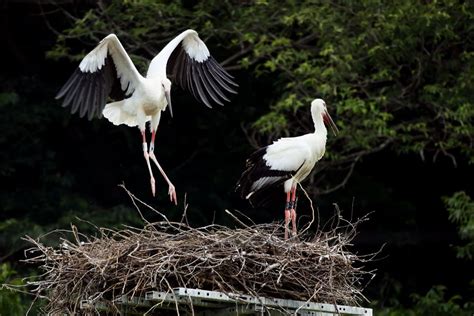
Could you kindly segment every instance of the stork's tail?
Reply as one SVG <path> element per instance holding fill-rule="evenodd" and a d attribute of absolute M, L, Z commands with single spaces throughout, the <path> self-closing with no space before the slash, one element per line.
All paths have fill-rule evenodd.
<path fill-rule="evenodd" d="M 103 111 L 103 116 L 107 118 L 109 121 L 115 125 L 125 124 L 131 127 L 138 125 L 136 115 L 133 115 L 123 110 L 125 100 L 113 102 L 106 105 Z"/>
<path fill-rule="evenodd" d="M 237 184 L 236 189 L 242 198 L 249 200 L 250 204 L 255 207 L 268 205 L 270 202 L 279 200 L 283 191 L 281 187 L 281 184 L 292 176 L 291 172 L 278 170 L 272 170 L 266 163 L 263 158 L 266 153 L 267 147 L 263 147 L 252 153 L 246 162 L 246 168 L 242 174 Z"/>

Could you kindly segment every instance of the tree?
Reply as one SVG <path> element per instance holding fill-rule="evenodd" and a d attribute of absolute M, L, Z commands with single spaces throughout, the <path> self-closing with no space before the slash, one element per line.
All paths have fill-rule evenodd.
<path fill-rule="evenodd" d="M 26 309 L 26 305 L 19 293 L 3 288 L 3 283 L 8 283 L 14 286 L 24 285 L 21 279 L 13 279 L 17 272 L 7 263 L 2 263 L 0 266 L 0 315 L 24 315 Z"/>
<path fill-rule="evenodd" d="M 265 143 L 278 136 L 306 132 L 311 129 L 311 121 L 307 116 L 309 102 L 316 97 L 323 97 L 329 105 L 329 110 L 336 115 L 341 134 L 336 138 L 329 137 L 331 149 L 313 174 L 312 180 L 318 193 L 327 193 L 342 187 L 348 180 L 357 162 L 367 155 L 389 148 L 398 153 L 418 153 L 422 159 L 430 158 L 436 160 L 440 154 L 449 157 L 456 166 L 458 158 L 474 162 L 472 142 L 474 109 L 472 98 L 474 94 L 474 73 L 473 34 L 474 10 L 473 3 L 448 0 L 423 3 L 408 1 L 387 2 L 379 1 L 348 1 L 342 2 L 306 1 L 301 2 L 249 1 L 238 6 L 232 1 L 216 1 L 208 0 L 189 5 L 185 2 L 125 1 L 112 1 L 110 5 L 101 4 L 80 18 L 75 18 L 73 26 L 63 32 L 50 56 L 80 59 L 85 51 L 73 51 L 69 48 L 74 39 L 87 43 L 92 47 L 110 31 L 116 32 L 141 68 L 145 67 L 145 57 L 149 59 L 171 38 L 185 27 L 196 28 L 215 51 L 218 46 L 220 56 L 227 56 L 222 62 L 229 70 L 239 71 L 244 78 L 263 78 L 272 82 L 273 95 L 259 96 L 265 103 L 265 110 L 260 110 L 260 104 L 252 104 L 255 122 L 246 129 L 252 144 Z M 321 176 L 313 176 L 329 169 L 337 173 L 337 181 L 320 183 Z"/>
<path fill-rule="evenodd" d="M 175 35 L 187 28 L 195 28 L 206 42 L 212 53 L 236 78 L 240 86 L 238 96 L 222 110 L 204 111 L 179 89 L 173 89 L 175 120 L 163 120 L 158 147 L 163 164 L 172 159 L 178 181 L 183 180 L 192 210 L 188 214 L 194 224 L 208 223 L 213 217 L 213 211 L 235 206 L 230 193 L 246 157 L 251 151 L 249 143 L 254 146 L 267 144 L 276 137 L 304 133 L 312 129 L 308 104 L 315 96 L 324 98 L 341 131 L 338 137 L 329 136 L 328 151 L 306 186 L 312 196 L 340 189 L 345 184 L 363 187 L 367 200 L 376 195 L 382 208 L 388 206 L 391 187 L 351 171 L 361 171 L 369 161 L 385 167 L 387 157 L 398 163 L 407 153 L 419 155 L 420 159 L 452 162 L 464 169 L 471 168 L 473 159 L 473 4 L 448 0 L 416 2 L 410 1 L 309 1 L 215 0 L 193 1 L 112 0 L 93 3 L 87 11 L 64 9 L 60 18 L 56 10 L 43 10 L 49 14 L 39 18 L 58 28 L 57 43 L 48 53 L 49 61 L 34 64 L 56 76 L 26 76 L 14 66 L 12 75 L 0 75 L 6 84 L 0 94 L 0 122 L 2 126 L 0 172 L 2 183 L 0 223 L 0 252 L 4 261 L 21 258 L 19 239 L 24 234 L 39 235 L 54 228 L 68 226 L 76 215 L 102 226 L 142 224 L 116 184 L 135 181 L 138 194 L 149 197 L 148 182 L 141 179 L 147 172 L 139 153 L 138 132 L 127 128 L 112 127 L 104 120 L 86 121 L 70 115 L 53 100 L 55 93 L 82 57 L 110 32 L 116 33 L 143 74 L 149 60 Z M 385 213 L 376 224 L 384 234 L 381 239 L 390 239 L 389 229 L 400 229 L 390 220 L 398 216 L 403 229 L 414 230 L 424 220 L 414 213 L 412 199 L 390 207 L 403 213 Z M 402 293 L 427 293 L 427 300 L 459 304 L 455 294 L 442 288 L 407 290 L 405 286 Z M 272 210 L 252 213 L 252 219 L 269 221 L 276 218 Z M 30 43 L 25 37 L 36 37 L 36 28 L 29 28 L 20 36 L 10 36 L 19 42 Z M 450 192 L 470 189 L 459 183 L 447 183 Z M 171 209 L 163 202 L 168 215 L 181 215 L 181 210 Z M 182 125 L 193 131 L 193 135 L 178 135 Z M 162 203 L 159 195 L 151 203 Z M 49 40 L 42 40 L 43 46 L 50 46 Z M 220 159 L 212 159 L 218 149 Z M 212 188 L 203 194 L 204 186 Z M 446 230 L 455 228 L 444 224 Z"/>
<path fill-rule="evenodd" d="M 464 258 L 469 260 L 473 260 L 474 250 L 474 202 L 465 191 L 455 192 L 451 197 L 444 197 L 443 200 L 449 213 L 449 219 L 458 225 L 458 233 L 461 239 L 467 241 L 466 245 L 456 247 L 457 255 L 458 258 Z"/>

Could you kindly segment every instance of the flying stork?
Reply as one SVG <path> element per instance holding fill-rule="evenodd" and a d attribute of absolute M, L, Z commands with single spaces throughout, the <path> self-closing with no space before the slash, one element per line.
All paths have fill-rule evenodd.
<path fill-rule="evenodd" d="M 137 125 L 142 135 L 143 147 L 143 153 L 149 170 L 152 194 L 155 195 L 155 181 L 150 164 L 150 158 L 156 165 L 169 186 L 168 192 L 171 202 L 177 203 L 175 188 L 158 162 L 154 153 L 155 136 L 162 112 L 169 106 L 171 116 L 173 116 L 170 93 L 172 83 L 188 91 L 198 100 L 210 108 L 212 103 L 223 105 L 223 101 L 230 101 L 225 93 L 236 93 L 235 89 L 238 85 L 233 81 L 233 77 L 226 72 L 211 55 L 205 44 L 199 37 L 196 31 L 189 29 L 180 34 L 172 40 L 152 59 L 145 78 L 140 74 L 115 34 L 108 35 L 90 52 L 86 55 L 70 78 L 57 94 L 56 99 L 64 98 L 62 107 L 71 106 L 71 113 L 79 112 L 80 117 L 86 116 L 90 119 L 104 116 L 115 125 L 125 124 L 132 127 Z M 150 121 L 151 138 L 149 150 L 147 144 L 145 129 L 147 121 Z M 108 96 L 116 102 L 107 103 Z"/>
<path fill-rule="evenodd" d="M 300 136 L 281 138 L 269 145 L 261 148 L 250 155 L 246 162 L 246 168 L 237 184 L 237 188 L 242 198 L 248 199 L 252 205 L 258 205 L 266 196 L 271 188 L 282 185 L 286 194 L 285 217 L 285 239 L 288 239 L 289 222 L 292 221 L 292 235 L 296 237 L 296 186 L 309 175 L 315 165 L 324 155 L 327 137 L 327 130 L 325 124 L 329 124 L 335 135 L 338 131 L 337 127 L 328 112 L 325 101 L 321 99 L 314 99 L 311 104 L 311 113 L 315 128 L 314 132 Z"/>

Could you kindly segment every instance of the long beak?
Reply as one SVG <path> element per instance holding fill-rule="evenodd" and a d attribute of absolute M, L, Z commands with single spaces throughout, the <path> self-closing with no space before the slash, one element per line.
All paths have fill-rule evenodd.
<path fill-rule="evenodd" d="M 339 131 L 335 123 L 328 112 L 326 110 L 326 113 L 325 113 L 328 119 L 329 123 L 330 126 L 335 136 L 339 133 Z"/>
<path fill-rule="evenodd" d="M 171 116 L 173 118 L 172 104 L 171 103 L 170 92 L 165 90 L 165 96 L 167 103 L 168 104 Z"/>

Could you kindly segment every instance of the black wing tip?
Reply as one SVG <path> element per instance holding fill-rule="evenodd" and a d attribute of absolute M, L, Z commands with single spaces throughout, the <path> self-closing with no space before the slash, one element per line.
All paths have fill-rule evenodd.
<path fill-rule="evenodd" d="M 189 56 L 184 50 L 182 46 L 178 46 L 180 51 L 173 51 L 172 65 L 169 69 L 173 81 L 192 94 L 196 100 L 210 108 L 212 108 L 215 103 L 223 107 L 225 102 L 231 102 L 225 93 L 226 91 L 232 94 L 238 94 L 233 88 L 239 85 L 232 80 L 234 77 L 227 73 L 215 60 L 211 55 L 203 61 L 198 62 Z"/>
<path fill-rule="evenodd" d="M 116 100 L 127 98 L 125 91 L 121 90 L 115 67 L 111 56 L 107 53 L 104 64 L 101 68 L 93 72 L 83 72 L 78 66 L 74 71 L 71 76 L 55 96 L 56 101 L 64 97 L 62 107 L 71 107 L 71 114 L 78 113 L 80 118 L 86 117 L 90 120 L 102 117 L 102 111 L 106 104 L 108 96 Z M 126 90 L 130 87 L 127 86 Z"/>
<path fill-rule="evenodd" d="M 230 83 L 235 86 L 237 88 L 240 86 L 235 82 L 233 81 Z"/>

